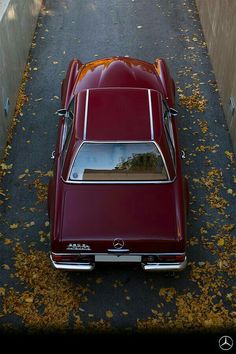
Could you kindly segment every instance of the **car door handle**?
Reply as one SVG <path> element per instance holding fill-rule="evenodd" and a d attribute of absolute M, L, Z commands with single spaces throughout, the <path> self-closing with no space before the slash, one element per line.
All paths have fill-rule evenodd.
<path fill-rule="evenodd" d="M 55 151 L 56 150 L 52 151 L 51 155 L 51 159 L 54 160 L 55 158 Z"/>

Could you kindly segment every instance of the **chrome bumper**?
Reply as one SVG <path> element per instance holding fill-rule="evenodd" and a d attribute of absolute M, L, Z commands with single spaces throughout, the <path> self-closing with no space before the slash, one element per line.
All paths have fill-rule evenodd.
<path fill-rule="evenodd" d="M 141 264 L 143 269 L 146 271 L 180 271 L 184 269 L 186 267 L 187 263 L 187 259 L 185 256 L 185 260 L 182 262 L 169 263 L 165 262 L 161 263 L 148 263 L 144 264 L 144 263 Z"/>
<path fill-rule="evenodd" d="M 94 269 L 95 265 L 95 263 L 83 263 L 65 262 L 56 262 L 53 260 L 51 255 L 50 254 L 50 258 L 53 265 L 56 269 L 74 271 L 91 271 Z"/>
<path fill-rule="evenodd" d="M 184 269 L 186 267 L 187 263 L 187 259 L 186 256 L 183 262 L 171 262 L 149 263 L 141 263 L 143 270 L 148 271 L 180 271 Z M 56 262 L 53 260 L 51 255 L 50 254 L 51 261 L 53 265 L 56 269 L 74 271 L 92 271 L 95 267 L 95 261 L 94 263 L 76 262 Z M 105 258 L 102 262 L 106 262 Z"/>

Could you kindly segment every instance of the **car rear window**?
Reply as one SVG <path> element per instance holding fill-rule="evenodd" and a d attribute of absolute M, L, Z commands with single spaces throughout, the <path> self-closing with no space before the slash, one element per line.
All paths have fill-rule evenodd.
<path fill-rule="evenodd" d="M 151 143 L 83 143 L 78 152 L 70 172 L 70 180 L 73 181 L 164 181 L 168 179 L 166 171 L 162 157 L 156 145 L 150 142 Z"/>

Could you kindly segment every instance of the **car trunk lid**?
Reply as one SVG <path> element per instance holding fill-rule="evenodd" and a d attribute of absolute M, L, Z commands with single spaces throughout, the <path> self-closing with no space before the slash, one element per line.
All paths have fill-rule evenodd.
<path fill-rule="evenodd" d="M 75 244 L 84 245 L 93 252 L 107 252 L 108 249 L 114 248 L 114 240 L 118 238 L 124 241 L 123 248 L 129 249 L 130 252 L 172 252 L 176 251 L 177 235 L 176 206 L 173 184 L 164 183 L 162 184 L 101 184 L 97 185 L 89 184 L 82 184 L 66 186 L 64 192 L 63 221 L 61 231 L 61 241 L 66 248 L 70 244 Z"/>

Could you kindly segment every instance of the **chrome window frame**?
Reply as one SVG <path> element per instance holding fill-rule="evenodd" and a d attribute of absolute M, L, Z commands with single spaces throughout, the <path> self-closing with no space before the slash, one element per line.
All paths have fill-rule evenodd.
<path fill-rule="evenodd" d="M 169 111 L 169 107 L 166 101 L 164 100 L 162 100 L 162 117 L 163 115 L 164 128 L 166 132 L 168 145 L 169 149 L 170 149 L 168 139 L 169 139 L 173 149 L 174 155 L 174 159 L 172 158 L 174 168 L 176 174 L 176 168 L 177 160 L 176 162 L 177 157 L 175 141 L 171 115 Z M 170 122 L 168 122 L 168 128 L 166 127 L 165 118 L 165 111 L 167 111 L 168 115 L 168 120 L 169 118 Z M 171 132 L 169 132 L 169 128 L 171 124 Z M 171 158 L 172 156 L 172 154 L 170 150 Z"/>
<path fill-rule="evenodd" d="M 64 152 L 64 148 L 68 132 L 68 124 L 69 114 L 68 112 L 68 116 L 65 116 L 65 121 L 63 129 L 62 144 L 61 142 L 60 152 L 63 164 L 62 166 L 62 170 L 64 167 L 64 163 L 67 153 L 71 138 L 73 129 L 73 125 L 74 117 L 72 121 L 71 132 L 67 148 L 67 151 Z M 73 116 L 75 115 L 76 101 L 76 96 L 73 96 L 68 107 L 69 109 L 72 103 L 73 103 Z"/>
<path fill-rule="evenodd" d="M 86 92 L 85 110 L 84 119 L 84 126 L 83 135 L 83 139 L 86 140 L 87 130 L 88 113 L 88 109 L 89 93 L 89 89 L 87 89 Z"/>
<path fill-rule="evenodd" d="M 154 138 L 154 135 L 153 120 L 152 102 L 151 91 L 152 90 L 148 89 L 148 97 L 149 109 L 150 125 L 150 129 L 151 139 L 153 142 Z"/>
<path fill-rule="evenodd" d="M 65 120 L 63 128 L 63 132 L 62 136 L 60 149 L 60 153 L 62 153 L 64 146 L 66 138 L 68 128 L 67 125 L 67 120 L 66 120 L 67 118 L 65 117 Z"/>
<path fill-rule="evenodd" d="M 74 184 L 164 184 L 173 183 L 176 178 L 176 174 L 172 180 L 171 181 L 170 176 L 170 175 L 169 171 L 167 167 L 166 161 L 162 152 L 158 144 L 154 141 L 121 141 L 123 140 L 115 141 L 97 141 L 83 140 L 82 142 L 75 152 L 72 160 L 70 166 L 67 176 L 66 180 L 62 179 L 65 183 Z M 107 180 L 107 181 L 96 180 L 88 181 L 85 180 L 77 181 L 70 180 L 70 176 L 72 168 L 74 164 L 74 162 L 82 146 L 87 143 L 101 144 L 112 143 L 120 143 L 141 144 L 145 143 L 154 144 L 156 147 L 162 158 L 167 176 L 168 180 L 159 180 L 161 181 L 155 180 L 146 180 L 142 181 L 137 180 L 129 181 L 118 181 L 120 180 L 111 181 Z"/>
<path fill-rule="evenodd" d="M 73 102 L 73 118 L 72 122 L 71 131 L 68 143 L 67 148 L 68 149 L 64 150 L 67 136 L 68 130 L 68 119 L 71 119 L 67 116 L 65 116 L 63 117 L 65 121 L 64 122 L 63 132 L 61 142 L 60 140 L 59 153 L 58 159 L 60 162 L 60 171 L 61 177 L 63 180 L 62 175 L 68 150 L 71 140 L 73 132 L 73 127 L 75 116 L 75 112 L 77 99 L 76 96 L 73 96 L 68 107 L 69 109 L 70 107 L 70 106 Z M 68 115 L 70 114 L 68 113 L 67 113 Z"/>

